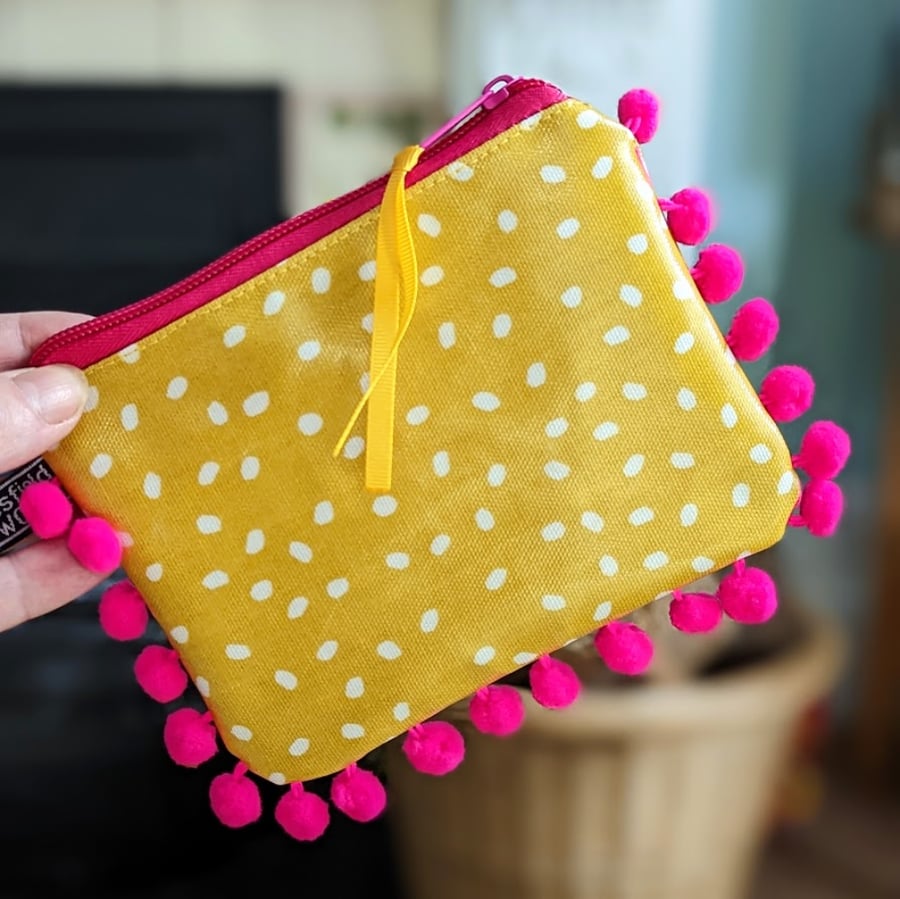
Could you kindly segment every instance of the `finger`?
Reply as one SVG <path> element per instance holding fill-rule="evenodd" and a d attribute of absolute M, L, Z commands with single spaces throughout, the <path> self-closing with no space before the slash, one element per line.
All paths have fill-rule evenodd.
<path fill-rule="evenodd" d="M 7 471 L 35 458 L 57 443 L 72 430 L 81 414 L 87 399 L 88 387 L 86 379 L 81 371 L 69 366 L 51 365 L 45 367 L 0 373 L 0 471 Z"/>
<path fill-rule="evenodd" d="M 90 319 L 91 317 L 83 314 L 67 312 L 50 311 L 0 315 L 0 369 L 18 368 L 26 365 L 33 351 L 44 341 L 55 333 Z"/>
<path fill-rule="evenodd" d="M 104 580 L 107 575 L 98 575 L 88 571 L 79 565 L 68 551 L 63 538 L 41 542 L 0 558 L 0 632 L 51 611 L 80 596 Z"/>

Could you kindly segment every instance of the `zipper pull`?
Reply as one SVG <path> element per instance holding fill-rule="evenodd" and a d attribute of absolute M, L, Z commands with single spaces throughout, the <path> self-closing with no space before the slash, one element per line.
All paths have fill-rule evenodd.
<path fill-rule="evenodd" d="M 521 79 L 510 75 L 500 75 L 489 82 L 483 89 L 481 95 L 458 114 L 419 144 L 423 149 L 427 149 L 432 145 L 455 129 L 472 115 L 481 109 L 488 111 L 493 109 L 508 98 L 510 86 Z"/>

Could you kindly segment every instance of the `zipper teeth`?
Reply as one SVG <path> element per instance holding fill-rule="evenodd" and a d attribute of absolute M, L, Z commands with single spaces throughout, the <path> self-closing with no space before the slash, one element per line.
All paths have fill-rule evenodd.
<path fill-rule="evenodd" d="M 128 306 L 67 329 L 49 338 L 32 356 L 31 364 L 39 364 L 57 350 L 131 320 L 172 301 L 210 280 L 237 263 L 247 258 L 265 246 L 295 231 L 385 185 L 388 176 L 384 175 L 332 200 L 281 223 L 252 238 L 175 284 Z M 490 112 L 481 107 L 467 121 L 429 147 L 421 156 L 425 160 L 462 139 Z M 508 84 L 508 92 L 516 94 L 545 82 L 536 79 L 519 79 Z"/>

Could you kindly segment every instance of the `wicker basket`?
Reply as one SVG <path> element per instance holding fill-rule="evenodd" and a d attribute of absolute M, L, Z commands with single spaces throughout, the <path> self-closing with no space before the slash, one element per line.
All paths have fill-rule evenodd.
<path fill-rule="evenodd" d="M 735 899 L 745 893 L 796 721 L 807 705 L 829 689 L 840 665 L 841 644 L 830 624 L 813 617 L 789 649 L 735 672 L 678 685 L 586 690 L 578 704 L 562 713 L 542 710 L 526 695 L 527 723 L 515 737 L 505 740 L 481 736 L 464 722 L 465 706 L 452 708 L 445 714 L 465 729 L 467 761 L 446 778 L 429 778 L 411 771 L 394 743 L 386 754 L 397 855 L 411 899 Z"/>

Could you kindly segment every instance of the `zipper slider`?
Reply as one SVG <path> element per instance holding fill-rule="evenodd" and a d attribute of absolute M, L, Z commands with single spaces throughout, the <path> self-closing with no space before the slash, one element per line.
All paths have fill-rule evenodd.
<path fill-rule="evenodd" d="M 488 111 L 493 109 L 508 98 L 510 86 L 521 79 L 510 75 L 500 75 L 489 82 L 483 89 L 481 95 L 458 114 L 419 144 L 423 149 L 427 149 L 435 143 L 455 129 L 473 114 L 482 109 Z"/>

